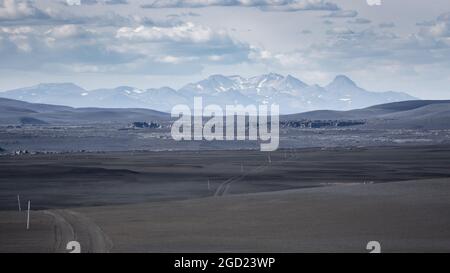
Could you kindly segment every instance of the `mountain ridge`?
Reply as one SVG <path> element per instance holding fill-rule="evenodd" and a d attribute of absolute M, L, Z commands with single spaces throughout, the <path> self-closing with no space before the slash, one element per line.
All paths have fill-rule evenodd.
<path fill-rule="evenodd" d="M 247 78 L 237 75 L 227 76 L 216 74 L 197 82 L 187 84 L 178 90 L 168 87 L 141 89 L 130 86 L 121 86 L 114 88 L 103 88 L 91 90 L 86 90 L 72 83 L 44 83 L 29 87 L 21 88 L 0 92 L 0 97 L 26 101 L 34 103 L 42 103 L 80 107 L 127 108 L 146 108 L 170 113 L 171 108 L 178 104 L 186 104 L 192 106 L 194 96 L 202 96 L 205 104 L 216 104 L 223 106 L 230 104 L 267 104 L 274 103 L 279 104 L 283 114 L 297 113 L 322 109 L 341 110 L 348 110 L 367 107 L 373 105 L 392 102 L 417 99 L 405 93 L 389 91 L 385 92 L 376 92 L 368 91 L 360 87 L 352 80 L 344 75 L 339 75 L 330 83 L 323 87 L 316 84 L 309 85 L 291 75 L 284 76 L 276 73 L 271 73 Z"/>

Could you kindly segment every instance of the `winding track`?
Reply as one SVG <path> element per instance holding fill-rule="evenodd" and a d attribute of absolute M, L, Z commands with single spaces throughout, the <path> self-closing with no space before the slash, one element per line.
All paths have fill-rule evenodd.
<path fill-rule="evenodd" d="M 87 217 L 79 213 L 69 210 L 49 210 L 44 212 L 54 218 L 54 224 L 55 242 L 54 251 L 60 253 L 65 253 L 69 252 L 66 248 L 67 243 L 71 241 L 77 241 L 81 244 L 81 253 L 106 253 L 110 251 L 113 246 L 112 242 L 106 234 L 102 231 L 100 227 Z"/>
<path fill-rule="evenodd" d="M 236 176 L 230 178 L 219 185 L 214 194 L 215 197 L 223 196 L 227 194 L 230 188 L 233 183 L 238 182 L 242 180 L 246 177 L 251 174 L 255 174 L 260 173 L 264 171 L 270 167 L 272 163 L 266 162 L 268 163 L 266 163 L 248 171 Z M 296 153 L 294 152 L 293 152 L 281 162 L 285 162 L 296 157 Z"/>

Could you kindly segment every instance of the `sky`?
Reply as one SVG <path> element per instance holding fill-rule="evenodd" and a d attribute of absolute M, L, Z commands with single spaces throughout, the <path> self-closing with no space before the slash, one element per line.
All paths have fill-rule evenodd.
<path fill-rule="evenodd" d="M 402 91 L 423 99 L 450 99 L 450 0 L 195 0 L 0 0 L 0 91 L 49 82 L 72 82 L 87 89 L 110 88 L 126 85 L 141 88 L 168 86 L 175 88 L 203 79 L 213 74 L 238 75 L 249 77 L 271 72 L 294 76 L 309 84 L 327 85 L 336 75 L 345 74 L 366 89 L 374 91 Z"/>

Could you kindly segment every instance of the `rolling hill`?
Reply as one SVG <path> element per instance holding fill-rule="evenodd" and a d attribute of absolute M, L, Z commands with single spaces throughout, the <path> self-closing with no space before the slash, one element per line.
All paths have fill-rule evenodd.
<path fill-rule="evenodd" d="M 372 128 L 387 128 L 424 129 L 445 129 L 450 128 L 450 100 L 414 100 L 377 105 L 366 108 L 347 111 L 334 111 L 326 110 L 314 111 L 285 116 L 284 120 L 364 120 L 368 122 L 363 127 Z"/>
<path fill-rule="evenodd" d="M 450 129 L 450 100 L 427 100 L 419 101 L 415 100 L 377 105 L 366 108 L 347 111 L 338 111 L 326 110 L 314 111 L 297 114 L 280 116 L 280 120 L 284 121 L 305 120 L 356 120 L 365 121 L 364 128 L 381 129 Z M 127 123 L 137 121 L 149 121 L 153 120 L 164 121 L 170 120 L 170 114 L 153 110 L 134 108 L 127 109 L 119 108 L 80 108 L 43 104 L 36 104 L 13 100 L 0 98 L 0 124 L 71 124 L 69 125 L 104 123 Z"/>
<path fill-rule="evenodd" d="M 165 120 L 169 118 L 169 114 L 152 110 L 142 109 L 85 108 L 74 108 L 70 107 L 44 104 L 36 104 L 15 100 L 0 98 L 0 124 L 83 124 L 129 122 L 140 120 Z"/>

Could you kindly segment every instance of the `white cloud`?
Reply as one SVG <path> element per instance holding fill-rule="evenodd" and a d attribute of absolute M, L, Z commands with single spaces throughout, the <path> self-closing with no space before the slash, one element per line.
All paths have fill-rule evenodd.
<path fill-rule="evenodd" d="M 416 24 L 423 27 L 422 28 L 420 32 L 420 35 L 427 36 L 429 36 L 437 38 L 443 38 L 450 37 L 450 13 L 446 13 L 441 15 L 434 21 L 429 21 Z"/>
<path fill-rule="evenodd" d="M 339 6 L 335 4 L 327 1 L 321 0 L 300 0 L 296 1 L 289 1 L 291 2 L 285 5 L 271 6 L 263 6 L 261 9 L 265 11 L 282 11 L 289 12 L 302 11 L 323 10 L 334 11 L 339 10 Z"/>
<path fill-rule="evenodd" d="M 141 26 L 135 28 L 127 27 L 121 28 L 117 31 L 116 36 L 121 45 L 119 50 L 125 52 L 137 52 L 145 57 L 149 60 L 167 64 L 178 64 L 178 70 L 184 65 L 199 67 L 209 64 L 234 64 L 244 62 L 248 60 L 249 46 L 234 40 L 224 31 L 218 30 L 188 22 L 177 25 L 164 27 L 158 26 L 149 27 Z"/>
<path fill-rule="evenodd" d="M 371 20 L 363 18 L 355 18 L 357 19 L 347 21 L 348 23 L 353 24 L 370 24 L 371 22 Z"/>
<path fill-rule="evenodd" d="M 0 0 L 0 25 L 43 25 L 64 25 L 74 24 L 83 25 L 87 24 L 100 27 L 137 25 L 141 24 L 146 25 L 150 25 L 165 24 L 170 25 L 179 21 L 174 18 L 161 20 L 153 20 L 146 17 L 133 14 L 121 15 L 113 11 L 105 12 L 97 15 L 93 14 L 88 15 L 80 12 L 82 7 L 73 7 L 70 3 L 76 6 L 78 1 L 72 2 L 56 2 L 51 5 L 47 3 L 44 5 L 39 6 L 37 1 L 21 0 Z M 112 1 L 101 0 L 100 2 L 95 0 L 85 0 L 80 2 L 80 6 L 100 3 L 117 6 L 118 10 L 122 5 L 117 4 L 124 4 L 122 0 Z"/>
<path fill-rule="evenodd" d="M 438 16 L 437 21 L 450 22 L 450 12 L 446 12 L 448 13 L 440 14 L 442 15 Z"/>
<path fill-rule="evenodd" d="M 225 58 L 225 56 L 221 55 L 223 56 L 219 55 L 210 55 L 212 56 L 208 56 L 208 58 L 210 61 L 217 62 L 223 61 Z"/>
<path fill-rule="evenodd" d="M 140 26 L 136 28 L 125 27 L 118 29 L 116 36 L 118 38 L 123 38 L 131 40 L 153 42 L 170 41 L 179 42 L 204 43 L 214 41 L 224 41 L 229 39 L 227 35 L 223 32 L 216 32 L 207 27 L 196 25 L 190 22 L 188 22 L 183 24 L 169 27 L 159 27 L 155 26 L 151 27 Z"/>
<path fill-rule="evenodd" d="M 157 57 L 155 59 L 156 62 L 171 64 L 178 64 L 185 63 L 197 60 L 198 58 L 193 56 L 191 57 L 180 57 L 169 55 L 165 55 L 167 56 Z"/>
<path fill-rule="evenodd" d="M 430 34 L 435 37 L 450 37 L 450 26 L 448 22 L 439 22 L 432 26 L 428 29 L 429 33 Z"/>
<path fill-rule="evenodd" d="M 297 68 L 300 66 L 304 66 L 308 64 L 308 62 L 304 55 L 300 52 L 292 52 L 282 53 L 278 52 L 274 53 L 265 49 L 261 49 L 256 47 L 252 47 L 249 57 L 250 60 L 257 63 L 260 62 L 268 64 L 272 67 L 276 67 L 284 69 L 289 68 Z"/>
<path fill-rule="evenodd" d="M 30 1 L 24 0 L 4 0 L 0 2 L 0 21 L 19 20 L 29 18 L 44 18 L 48 16 L 42 11 L 34 7 Z"/>
<path fill-rule="evenodd" d="M 357 16 L 358 14 L 358 12 L 353 10 L 336 10 L 325 16 L 323 17 L 338 18 L 352 18 Z"/>
<path fill-rule="evenodd" d="M 78 25 L 63 25 L 61 26 L 57 26 L 47 31 L 46 34 L 51 37 L 57 39 L 79 38 L 87 37 L 91 35 L 93 31 L 89 31 L 83 27 Z"/>
<path fill-rule="evenodd" d="M 351 35 L 355 33 L 350 29 L 346 27 L 336 27 L 327 31 L 327 34 L 330 35 Z"/>
<path fill-rule="evenodd" d="M 338 10 L 339 8 L 336 4 L 322 0 L 157 0 L 150 4 L 141 5 L 142 8 L 154 9 L 159 8 L 197 8 L 217 6 L 227 7 L 228 6 L 253 7 L 259 7 L 267 11 L 289 11 L 312 10 Z"/>
<path fill-rule="evenodd" d="M 247 62 L 249 49 L 247 44 L 235 41 L 225 31 L 217 30 L 197 24 L 187 22 L 174 25 L 143 26 L 133 27 L 129 26 L 118 28 L 114 27 L 85 24 L 38 25 L 34 27 L 24 26 L 16 26 L 0 27 L 0 69 L 38 70 L 49 73 L 56 71 L 65 71 L 79 73 L 104 73 L 115 72 L 134 74 L 188 74 L 197 73 L 202 70 L 205 65 L 212 64 L 226 65 Z"/>
<path fill-rule="evenodd" d="M 113 5 L 124 4 L 128 4 L 130 3 L 126 0 L 66 0 L 62 3 L 66 3 L 68 5 L 93 5 L 100 4 Z"/>
<path fill-rule="evenodd" d="M 378 26 L 381 28 L 394 28 L 396 26 L 395 23 L 391 22 L 383 22 L 385 23 L 380 23 Z"/>
<path fill-rule="evenodd" d="M 213 6 L 245 6 L 249 7 L 251 6 L 274 5 L 283 5 L 289 1 L 283 0 L 157 0 L 150 4 L 145 4 L 141 6 L 144 8 L 184 8 L 186 7 L 191 8 L 195 8 Z"/>
<path fill-rule="evenodd" d="M 24 26 L 20 27 L 1 27 L 0 29 L 0 33 L 15 34 L 27 34 L 32 32 L 33 30 L 31 27 L 27 26 Z"/>

